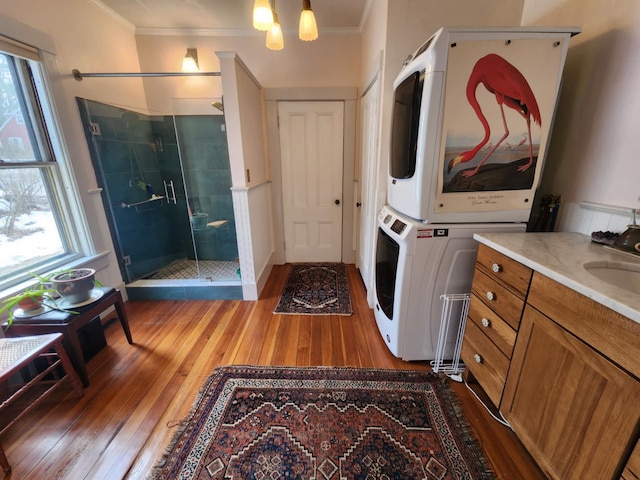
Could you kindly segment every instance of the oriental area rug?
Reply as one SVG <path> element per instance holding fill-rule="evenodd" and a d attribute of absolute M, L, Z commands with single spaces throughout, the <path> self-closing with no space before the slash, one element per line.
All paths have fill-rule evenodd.
<path fill-rule="evenodd" d="M 446 378 L 439 377 L 430 371 L 407 371 L 337 367 L 268 367 L 230 366 L 217 368 L 205 383 L 190 414 L 150 477 L 154 480 L 253 479 L 263 480 L 292 479 L 331 480 L 354 479 L 440 480 L 449 479 L 495 479 L 476 440 L 470 433 Z"/>
<path fill-rule="evenodd" d="M 311 315 L 351 315 L 352 311 L 346 265 L 338 263 L 327 263 L 321 264 L 315 263 L 313 264 L 297 264 L 293 265 L 277 306 L 273 313 L 282 314 Z"/>

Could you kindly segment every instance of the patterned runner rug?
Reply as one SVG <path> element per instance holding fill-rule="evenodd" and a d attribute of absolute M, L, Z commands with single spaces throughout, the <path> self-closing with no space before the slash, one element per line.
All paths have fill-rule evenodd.
<path fill-rule="evenodd" d="M 352 311 L 346 265 L 337 263 L 329 263 L 323 264 L 316 263 L 312 264 L 294 264 L 288 278 L 278 304 L 273 313 L 305 315 L 351 315 Z"/>
<path fill-rule="evenodd" d="M 446 380 L 426 371 L 403 371 L 338 367 L 314 367 L 302 368 L 232 366 L 217 368 L 205 384 L 182 431 L 177 434 L 167 453 L 151 475 L 153 480 L 235 479 L 306 479 L 329 480 L 356 479 L 439 479 L 494 479 L 475 437 L 470 434 Z"/>

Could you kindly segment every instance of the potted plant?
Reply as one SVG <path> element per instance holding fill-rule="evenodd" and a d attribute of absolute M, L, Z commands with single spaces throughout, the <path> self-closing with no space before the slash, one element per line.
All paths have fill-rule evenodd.
<path fill-rule="evenodd" d="M 47 301 L 46 305 L 55 308 L 55 301 L 53 297 L 56 293 L 55 289 L 49 288 L 41 283 L 38 283 L 36 286 L 28 288 L 23 292 L 8 298 L 2 301 L 3 305 L 0 309 L 0 313 L 7 312 L 8 318 L 8 326 L 11 326 L 14 319 L 14 311 L 19 308 L 25 313 L 34 312 L 41 308 L 45 300 Z"/>
<path fill-rule="evenodd" d="M 91 293 L 97 283 L 100 287 L 100 283 L 95 281 L 95 270 L 90 268 L 79 268 L 75 269 L 68 269 L 55 272 L 46 278 L 48 282 L 68 304 L 75 304 L 84 302 L 91 297 Z"/>
<path fill-rule="evenodd" d="M 23 292 L 1 301 L 3 305 L 0 309 L 0 314 L 6 311 L 8 316 L 7 326 L 10 327 L 14 319 L 14 311 L 19 308 L 25 313 L 36 312 L 40 308 L 45 306 L 51 309 L 72 313 L 76 313 L 60 306 L 57 300 L 63 299 L 66 306 L 72 306 L 90 299 L 94 286 L 103 286 L 95 278 L 95 270 L 90 268 L 77 268 L 60 270 L 44 276 L 33 274 L 39 281 L 36 285 L 28 288 Z"/>

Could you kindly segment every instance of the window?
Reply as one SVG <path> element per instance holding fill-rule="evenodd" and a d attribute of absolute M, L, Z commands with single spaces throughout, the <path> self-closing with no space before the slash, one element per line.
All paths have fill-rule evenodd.
<path fill-rule="evenodd" d="M 41 273 L 56 268 L 77 256 L 78 244 L 67 227 L 71 222 L 71 216 L 65 191 L 60 162 L 56 158 L 56 153 L 62 150 L 52 139 L 59 138 L 55 133 L 52 112 L 45 87 L 43 68 L 34 49 L 0 36 L 0 291 L 29 278 L 31 273 Z"/>

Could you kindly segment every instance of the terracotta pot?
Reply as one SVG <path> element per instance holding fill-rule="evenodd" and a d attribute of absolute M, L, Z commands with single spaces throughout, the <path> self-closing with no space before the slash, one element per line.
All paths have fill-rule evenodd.
<path fill-rule="evenodd" d="M 18 302 L 18 307 L 25 312 L 29 312 L 30 311 L 39 309 L 42 305 L 43 297 L 35 297 L 25 298 Z"/>
<path fill-rule="evenodd" d="M 92 291 L 95 285 L 95 270 L 90 268 L 79 268 L 59 273 L 51 277 L 50 281 L 53 287 L 63 299 L 70 304 L 75 304 L 83 302 L 89 299 Z"/>

